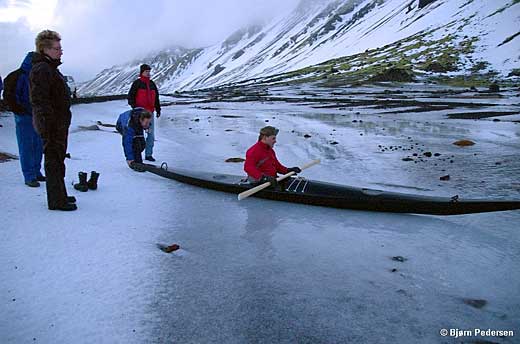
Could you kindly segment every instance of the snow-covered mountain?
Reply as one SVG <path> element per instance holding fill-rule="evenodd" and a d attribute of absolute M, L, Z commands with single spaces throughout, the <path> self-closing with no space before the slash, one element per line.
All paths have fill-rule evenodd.
<path fill-rule="evenodd" d="M 138 73 L 138 67 L 142 62 L 152 65 L 154 79 L 163 93 L 212 87 L 270 76 L 297 70 L 342 57 L 359 56 L 369 51 L 378 52 L 365 56 L 368 60 L 357 59 L 357 65 L 345 63 L 332 66 L 335 73 L 348 72 L 353 73 L 366 67 L 388 63 L 400 65 L 405 61 L 412 70 L 421 64 L 423 72 L 446 73 L 450 75 L 476 73 L 498 76 L 506 76 L 512 72 L 517 73 L 520 66 L 520 24 L 520 0 L 345 0 L 323 1 L 303 0 L 289 15 L 276 19 L 264 26 L 253 26 L 236 32 L 220 44 L 198 49 L 171 48 L 151 55 L 146 58 L 103 70 L 92 80 L 81 85 L 79 92 L 83 95 L 125 94 Z"/>

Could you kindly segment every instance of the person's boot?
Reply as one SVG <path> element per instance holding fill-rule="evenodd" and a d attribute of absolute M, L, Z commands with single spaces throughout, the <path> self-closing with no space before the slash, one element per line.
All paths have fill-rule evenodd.
<path fill-rule="evenodd" d="M 36 180 L 39 182 L 46 182 L 46 177 L 42 175 L 38 175 Z"/>
<path fill-rule="evenodd" d="M 77 210 L 77 208 L 76 204 L 72 203 L 68 203 L 54 207 L 49 207 L 49 210 L 55 210 L 68 211 L 72 211 Z"/>
<path fill-rule="evenodd" d="M 76 198 L 73 196 L 67 196 L 67 202 L 70 203 L 76 203 Z"/>
<path fill-rule="evenodd" d="M 156 159 L 152 157 L 154 156 L 149 155 L 151 156 L 145 156 L 145 160 L 153 162 L 157 161 L 156 160 Z"/>
<path fill-rule="evenodd" d="M 25 182 L 26 185 L 30 187 L 39 187 L 40 185 L 40 184 L 37 180 L 33 180 L 31 181 Z"/>
<path fill-rule="evenodd" d="M 97 188 L 97 182 L 100 175 L 100 174 L 95 171 L 92 171 L 91 174 L 91 176 L 87 183 L 90 190 L 96 190 Z"/>
<path fill-rule="evenodd" d="M 87 181 L 87 173 L 85 172 L 80 172 L 78 173 L 79 179 L 79 183 L 75 184 L 74 183 L 74 188 L 79 191 L 81 192 L 85 192 L 88 191 L 89 187 Z"/>

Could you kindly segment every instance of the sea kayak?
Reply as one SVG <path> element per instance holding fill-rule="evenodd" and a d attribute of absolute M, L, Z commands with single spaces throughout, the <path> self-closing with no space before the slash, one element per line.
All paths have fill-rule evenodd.
<path fill-rule="evenodd" d="M 283 184 L 283 188 L 278 190 L 266 189 L 254 194 L 254 197 L 296 203 L 337 208 L 369 211 L 439 215 L 455 215 L 488 212 L 516 210 L 520 208 L 520 200 L 496 200 L 462 199 L 457 196 L 451 197 L 438 197 L 408 194 L 334 184 L 325 182 L 309 180 L 299 177 L 291 177 Z M 143 169 L 154 174 L 181 182 L 209 189 L 237 194 L 254 187 L 244 180 L 244 177 L 233 175 L 175 169 L 168 169 L 164 163 L 162 167 L 149 164 L 140 164 Z"/>

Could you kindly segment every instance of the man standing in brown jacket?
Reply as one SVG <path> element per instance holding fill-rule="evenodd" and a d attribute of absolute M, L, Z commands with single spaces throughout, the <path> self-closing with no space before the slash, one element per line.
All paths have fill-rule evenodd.
<path fill-rule="evenodd" d="M 43 150 L 45 158 L 44 166 L 45 168 L 48 206 L 49 210 L 62 210 L 67 211 L 76 210 L 75 197 L 68 197 L 64 181 L 65 175 L 65 157 L 67 149 L 68 133 L 71 120 L 70 102 L 70 91 L 58 67 L 61 63 L 60 59 L 62 55 L 61 38 L 57 32 L 45 30 L 38 34 L 35 41 L 36 51 L 33 56 L 33 67 L 30 74 L 30 95 L 33 112 L 33 125 L 42 138 L 43 142 Z"/>

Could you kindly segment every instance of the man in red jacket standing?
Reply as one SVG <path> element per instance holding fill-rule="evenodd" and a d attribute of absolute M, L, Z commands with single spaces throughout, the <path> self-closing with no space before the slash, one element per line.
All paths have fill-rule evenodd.
<path fill-rule="evenodd" d="M 272 186 L 277 186 L 276 178 L 278 173 L 285 174 L 291 172 L 300 173 L 301 169 L 297 167 L 287 168 L 279 162 L 273 148 L 276 143 L 276 137 L 279 131 L 279 130 L 271 126 L 266 126 L 260 130 L 258 142 L 248 149 L 246 155 L 246 160 L 244 165 L 244 169 L 248 176 L 249 181 L 253 183 L 258 183 L 271 182 Z"/>
<path fill-rule="evenodd" d="M 152 113 L 156 112 L 156 117 L 159 118 L 161 114 L 161 108 L 159 98 L 159 92 L 157 86 L 150 78 L 151 67 L 146 64 L 140 65 L 140 75 L 138 79 L 134 81 L 128 94 L 128 103 L 132 108 L 141 107 Z M 152 115 L 152 121 L 148 130 L 146 140 L 145 159 L 149 161 L 156 161 L 153 157 L 154 137 L 154 129 L 155 125 Z"/>

